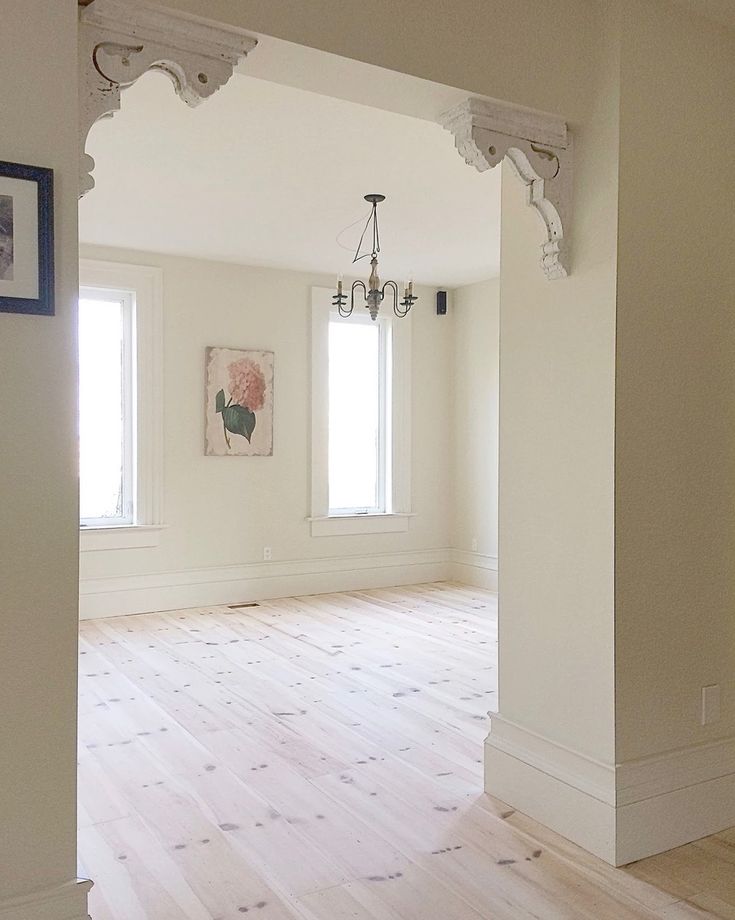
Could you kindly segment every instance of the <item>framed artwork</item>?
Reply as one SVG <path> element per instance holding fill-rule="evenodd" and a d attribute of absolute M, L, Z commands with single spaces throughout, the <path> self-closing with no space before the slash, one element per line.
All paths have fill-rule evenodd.
<path fill-rule="evenodd" d="M 273 456 L 273 404 L 274 352 L 213 347 L 207 347 L 205 356 L 206 384 L 205 451 L 207 456 Z"/>
<path fill-rule="evenodd" d="M 0 312 L 45 315 L 54 315 L 53 175 L 53 171 L 49 169 L 0 161 Z"/>

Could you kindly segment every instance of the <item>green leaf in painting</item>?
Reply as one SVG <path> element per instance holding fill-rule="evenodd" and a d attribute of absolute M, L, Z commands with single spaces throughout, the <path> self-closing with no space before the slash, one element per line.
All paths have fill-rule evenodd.
<path fill-rule="evenodd" d="M 215 399 L 215 408 L 217 413 L 221 413 L 225 407 L 225 394 L 223 389 L 220 389 L 217 393 Z"/>
<path fill-rule="evenodd" d="M 231 433 L 242 435 L 250 442 L 252 434 L 255 428 L 256 420 L 255 414 L 250 411 L 246 408 L 239 405 L 231 405 L 222 408 L 222 413 L 225 428 Z"/>

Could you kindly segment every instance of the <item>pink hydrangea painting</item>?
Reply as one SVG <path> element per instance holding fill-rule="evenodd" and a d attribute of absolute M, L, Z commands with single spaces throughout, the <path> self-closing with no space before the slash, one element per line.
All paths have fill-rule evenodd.
<path fill-rule="evenodd" d="M 206 414 L 205 447 L 207 455 L 271 456 L 273 452 L 273 352 L 210 347 L 206 349 Z"/>

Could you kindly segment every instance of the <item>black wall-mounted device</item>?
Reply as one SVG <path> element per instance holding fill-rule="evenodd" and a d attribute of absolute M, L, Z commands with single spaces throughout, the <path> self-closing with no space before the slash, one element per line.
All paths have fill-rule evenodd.
<path fill-rule="evenodd" d="M 447 291 L 439 290 L 436 294 L 436 314 L 442 316 L 447 314 Z"/>

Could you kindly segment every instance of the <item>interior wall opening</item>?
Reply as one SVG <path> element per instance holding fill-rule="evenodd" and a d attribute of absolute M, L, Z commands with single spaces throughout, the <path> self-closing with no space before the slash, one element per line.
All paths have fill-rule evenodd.
<path fill-rule="evenodd" d="M 479 175 L 464 164 L 436 118 L 463 95 L 458 91 L 261 37 L 259 48 L 207 104 L 193 111 L 180 104 L 163 75 L 149 73 L 124 92 L 121 112 L 95 126 L 86 147 L 95 159 L 95 188 L 80 201 L 80 322 L 82 494 L 80 585 L 82 628 L 80 763 L 82 865 L 100 884 L 91 897 L 99 916 L 119 916 L 105 893 L 135 855 L 157 860 L 173 852 L 172 877 L 209 910 L 215 909 L 194 878 L 214 845 L 225 866 L 254 872 L 267 900 L 300 874 L 276 859 L 266 872 L 259 860 L 279 835 L 253 833 L 282 818 L 291 846 L 317 852 L 331 882 L 351 877 L 358 850 L 347 856 L 320 838 L 319 821 L 347 828 L 349 803 L 329 803 L 331 782 L 373 781 L 404 797 L 415 782 L 423 799 L 471 793 L 482 800 L 482 748 L 489 711 L 497 706 L 497 417 L 500 171 Z M 380 274 L 419 295 L 407 318 L 393 316 L 387 298 L 375 323 L 361 306 L 346 320 L 333 311 L 335 275 L 367 279 L 366 262 L 352 262 L 371 192 L 382 193 Z M 137 875 L 125 877 L 132 897 L 161 904 L 170 894 L 144 891 Z M 377 848 L 376 814 L 364 813 L 365 834 Z M 290 816 L 300 795 L 315 814 Z M 105 828 L 102 812 L 122 819 Z M 239 910 L 253 905 L 238 891 Z"/>

